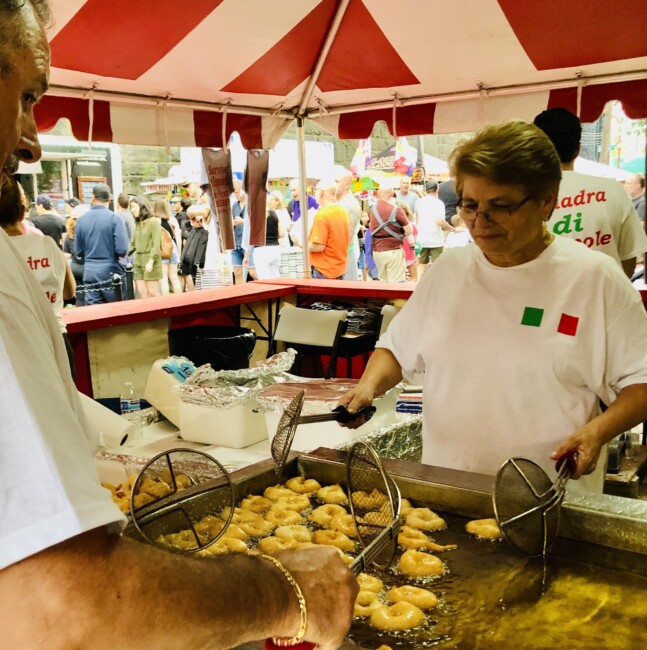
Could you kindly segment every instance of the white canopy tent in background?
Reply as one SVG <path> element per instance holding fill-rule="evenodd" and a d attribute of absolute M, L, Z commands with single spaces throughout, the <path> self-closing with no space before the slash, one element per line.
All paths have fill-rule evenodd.
<path fill-rule="evenodd" d="M 291 121 L 297 117 L 302 183 L 301 200 L 305 201 L 304 118 L 311 118 L 339 138 L 367 138 L 377 120 L 385 120 L 393 136 L 472 131 L 484 125 L 514 118 L 529 120 L 546 107 L 563 106 L 580 115 L 583 121 L 595 121 L 609 99 L 619 99 L 629 118 L 647 117 L 647 38 L 634 0 L 409 0 L 405 5 L 386 0 L 145 0 L 52 0 L 54 22 L 50 32 L 52 52 L 51 90 L 35 111 L 40 130 L 48 130 L 62 117 L 69 117 L 77 139 L 148 145 L 221 147 L 236 130 L 246 148 L 273 148 Z"/>

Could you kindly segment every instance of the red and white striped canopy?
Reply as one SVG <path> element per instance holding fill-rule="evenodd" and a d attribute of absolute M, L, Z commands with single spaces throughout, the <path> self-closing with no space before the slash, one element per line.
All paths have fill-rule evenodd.
<path fill-rule="evenodd" d="M 135 144 L 222 146 L 223 133 L 238 131 L 246 148 L 272 148 L 296 113 L 314 119 L 340 138 L 367 138 L 376 120 L 384 120 L 394 135 L 461 132 L 513 118 L 530 120 L 546 107 L 561 106 L 580 113 L 583 122 L 596 120 L 608 99 L 620 99 L 629 117 L 647 117 L 647 40 L 639 4 L 631 0 L 323 0 L 52 0 L 54 24 L 50 32 L 52 55 L 51 92 L 36 109 L 40 130 L 50 129 L 60 117 L 70 117 L 76 138 Z"/>

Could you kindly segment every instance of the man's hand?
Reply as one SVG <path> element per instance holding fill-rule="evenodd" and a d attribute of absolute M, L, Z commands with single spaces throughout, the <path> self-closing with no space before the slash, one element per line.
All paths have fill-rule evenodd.
<path fill-rule="evenodd" d="M 317 644 L 318 650 L 334 650 L 340 646 L 351 624 L 354 604 L 359 588 L 356 580 L 335 549 L 328 547 L 320 547 L 281 552 L 275 555 L 297 582 L 306 600 L 308 619 L 305 640 Z"/>
<path fill-rule="evenodd" d="M 238 216 L 233 218 L 233 225 L 235 226 L 244 224 L 244 220 L 242 217 Z"/>
<path fill-rule="evenodd" d="M 154 263 L 154 261 L 153 260 L 149 260 L 146 265 L 145 268 L 146 273 L 151 273 L 153 269 Z"/>

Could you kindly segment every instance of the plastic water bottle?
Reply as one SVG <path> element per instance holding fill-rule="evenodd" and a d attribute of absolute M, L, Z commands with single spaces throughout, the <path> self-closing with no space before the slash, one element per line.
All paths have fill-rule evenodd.
<path fill-rule="evenodd" d="M 134 430 L 130 432 L 127 444 L 131 445 L 142 439 L 141 403 L 135 390 L 132 382 L 127 381 L 123 383 L 123 388 L 120 400 L 120 405 L 121 415 L 134 425 Z"/>

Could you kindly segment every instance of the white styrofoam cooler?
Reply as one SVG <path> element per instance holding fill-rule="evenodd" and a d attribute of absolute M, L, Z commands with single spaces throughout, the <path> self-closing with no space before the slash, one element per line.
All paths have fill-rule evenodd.
<path fill-rule="evenodd" d="M 213 408 L 195 405 L 179 400 L 179 409 L 180 435 L 184 440 L 212 445 L 240 449 L 262 441 L 267 438 L 267 430 L 264 416 L 258 409 L 258 404 L 255 398 L 251 397 L 245 404 L 228 408 Z"/>
<path fill-rule="evenodd" d="M 384 396 L 373 401 L 377 411 L 370 420 L 356 430 L 342 427 L 335 421 L 299 425 L 295 434 L 291 449 L 295 451 L 311 451 L 321 446 L 334 447 L 347 443 L 361 436 L 389 425 L 397 421 L 395 406 L 401 389 L 396 387 L 387 392 Z M 268 436 L 271 442 L 275 434 L 282 412 L 272 411 L 265 411 L 265 417 Z M 312 414 L 314 412 L 308 410 L 306 401 L 302 415 Z"/>
<path fill-rule="evenodd" d="M 178 428 L 180 427 L 179 408 L 180 402 L 179 393 L 174 389 L 182 383 L 175 375 L 167 373 L 163 368 L 167 360 L 161 359 L 154 362 L 151 368 L 147 381 L 144 394 L 144 398 Z"/>

